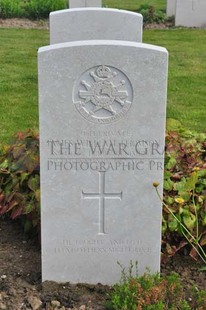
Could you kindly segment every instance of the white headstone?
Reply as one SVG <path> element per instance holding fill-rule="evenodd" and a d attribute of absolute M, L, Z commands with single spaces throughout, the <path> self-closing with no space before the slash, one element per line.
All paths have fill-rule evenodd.
<path fill-rule="evenodd" d="M 167 16 L 174 16 L 176 11 L 176 0 L 167 0 L 167 8 L 166 10 Z"/>
<path fill-rule="evenodd" d="M 108 40 L 121 40 L 141 42 L 142 40 L 142 29 L 143 19 L 141 14 L 139 14 L 123 10 L 95 8 L 85 8 L 83 9 L 71 9 L 58 11 L 50 13 L 50 44 L 52 44 L 82 40 L 93 40 L 97 39 Z"/>
<path fill-rule="evenodd" d="M 69 0 L 69 8 L 73 8 L 86 7 L 101 7 L 102 5 L 102 0 Z"/>
<path fill-rule="evenodd" d="M 206 0 L 175 0 L 177 1 L 176 6 L 176 11 L 175 24 L 176 26 L 195 27 L 200 27 L 205 28 L 206 26 Z"/>
<path fill-rule="evenodd" d="M 162 207 L 153 187 L 154 180 L 160 182 L 160 193 L 162 188 L 166 100 L 168 53 L 164 48 L 138 43 L 106 40 L 104 41 L 83 41 L 59 44 L 41 48 L 38 55 L 39 75 L 41 187 L 42 233 L 42 273 L 43 281 L 48 280 L 76 283 L 80 282 L 110 284 L 119 281 L 121 272 L 117 262 L 128 268 L 130 260 L 138 262 L 140 275 L 149 267 L 153 273 L 160 270 L 161 230 Z"/>

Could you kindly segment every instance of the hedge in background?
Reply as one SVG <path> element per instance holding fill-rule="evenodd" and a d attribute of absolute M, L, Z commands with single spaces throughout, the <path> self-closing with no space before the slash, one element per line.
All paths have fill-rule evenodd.
<path fill-rule="evenodd" d="M 68 0 L 0 0 L 0 17 L 4 18 L 25 17 L 32 19 L 37 19 L 48 18 L 50 12 L 67 8 L 68 6 Z M 167 19 L 166 14 L 161 10 L 156 10 L 154 6 L 148 4 L 144 4 L 139 7 L 138 12 L 142 14 L 144 19 L 144 24 L 153 23 L 164 23 Z"/>
<path fill-rule="evenodd" d="M 66 0 L 24 0 L 26 1 L 18 0 L 1 0 L 0 3 L 0 17 L 4 18 L 25 17 L 29 18 L 34 19 L 48 18 L 50 12 L 67 8 L 68 1 Z"/>

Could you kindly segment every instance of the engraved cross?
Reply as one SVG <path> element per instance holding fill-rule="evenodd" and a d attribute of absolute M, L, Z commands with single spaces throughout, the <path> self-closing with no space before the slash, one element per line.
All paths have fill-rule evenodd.
<path fill-rule="evenodd" d="M 105 190 L 105 172 L 99 172 L 99 192 L 97 193 L 86 193 L 83 191 L 82 190 L 83 199 L 98 199 L 99 201 L 99 234 L 105 234 L 105 210 L 105 200 L 108 199 L 117 199 L 122 200 L 122 196 L 123 194 L 122 192 L 118 193 L 106 193 Z"/>

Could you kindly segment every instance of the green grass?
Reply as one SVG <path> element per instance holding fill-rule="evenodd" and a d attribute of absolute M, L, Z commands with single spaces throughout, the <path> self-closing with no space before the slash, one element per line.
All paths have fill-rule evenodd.
<path fill-rule="evenodd" d="M 142 5 L 148 4 L 153 6 L 157 9 L 166 10 L 166 0 L 127 0 L 103 0 L 103 6 L 111 8 L 128 9 L 126 10 L 136 11 Z"/>
<path fill-rule="evenodd" d="M 37 48 L 48 44 L 48 31 L 25 29 L 26 30 L 14 29 L 0 29 L 0 60 L 1 58 L 0 74 L 0 141 L 8 141 L 11 136 L 16 132 L 20 130 L 24 130 L 28 128 L 38 128 L 38 119 L 37 76 Z"/>
<path fill-rule="evenodd" d="M 38 128 L 38 101 L 37 78 L 37 48 L 49 44 L 49 34 L 46 30 L 16 29 L 0 29 L 0 58 L 1 59 L 0 74 L 0 141 L 8 141 L 15 132 L 29 128 Z M 168 102 L 167 117 L 178 119 L 189 129 L 205 132 L 206 128 L 205 122 L 206 118 L 206 89 L 205 85 L 206 77 L 206 63 L 205 50 L 206 30 L 175 29 L 169 30 L 144 30 L 144 42 L 164 46 L 168 49 L 170 54 L 169 65 Z"/>
<path fill-rule="evenodd" d="M 178 119 L 180 121 L 188 128 L 202 132 L 206 132 L 206 88 L 205 84 L 206 78 L 206 61 L 205 52 L 206 30 L 190 29 L 180 29 L 165 30 L 148 30 L 144 31 L 144 42 L 166 47 L 169 52 L 169 71 L 168 94 L 168 100 L 167 117 Z"/>

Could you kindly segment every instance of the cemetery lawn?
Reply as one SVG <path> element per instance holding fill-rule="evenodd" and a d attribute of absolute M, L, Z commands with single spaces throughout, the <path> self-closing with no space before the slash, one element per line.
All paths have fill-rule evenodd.
<path fill-rule="evenodd" d="M 37 97 L 38 92 L 37 85 L 37 51 L 38 47 L 48 44 L 48 33 L 46 30 L 24 29 L 6 29 L 2 28 L 0 31 L 0 57 L 1 61 L 0 74 L 0 141 L 9 140 L 15 132 L 29 128 L 38 128 L 38 101 Z"/>
<path fill-rule="evenodd" d="M 50 310 L 55 308 L 51 303 L 59 302 L 63 310 L 84 310 L 106 310 L 105 303 L 108 299 L 108 295 L 111 291 L 110 287 L 99 284 L 95 285 L 82 284 L 72 285 L 69 282 L 64 284 L 58 284 L 54 282 L 46 282 L 42 287 L 41 280 L 41 253 L 39 243 L 23 234 L 22 227 L 18 222 L 0 218 L 0 231 L 1 235 L 0 250 L 0 278 L 0 309 L 16 310 L 25 309 L 41 309 Z M 206 285 L 206 273 L 198 270 L 201 265 L 197 262 L 193 261 L 187 253 L 187 256 L 179 256 L 177 255 L 161 265 L 161 272 L 165 274 L 169 274 L 173 271 L 179 274 L 186 297 L 190 299 L 189 291 L 194 285 L 197 291 L 199 289 L 205 289 Z"/>
<path fill-rule="evenodd" d="M 200 29 L 185 29 L 175 28 L 177 29 L 159 30 L 145 30 L 143 40 L 145 43 L 149 43 L 166 47 L 169 52 L 169 70 L 168 93 L 167 117 L 176 119 L 182 122 L 185 127 L 200 132 L 206 132 L 206 127 L 205 123 L 206 117 L 206 89 L 205 85 L 206 77 L 206 63 L 205 52 L 206 30 Z"/>
<path fill-rule="evenodd" d="M 49 34 L 47 30 L 33 29 L 12 29 L 0 28 L 0 56 L 1 62 L 0 73 L 0 142 L 8 142 L 15 133 L 19 131 L 23 131 L 29 128 L 38 128 L 38 100 L 37 77 L 37 51 L 39 47 L 49 44 Z M 169 65 L 168 100 L 167 117 L 176 119 L 182 122 L 185 127 L 200 132 L 205 132 L 206 108 L 206 89 L 205 85 L 206 77 L 206 61 L 205 52 L 206 30 L 194 29 L 180 29 L 148 29 L 144 31 L 144 42 L 167 47 L 170 54 Z"/>

